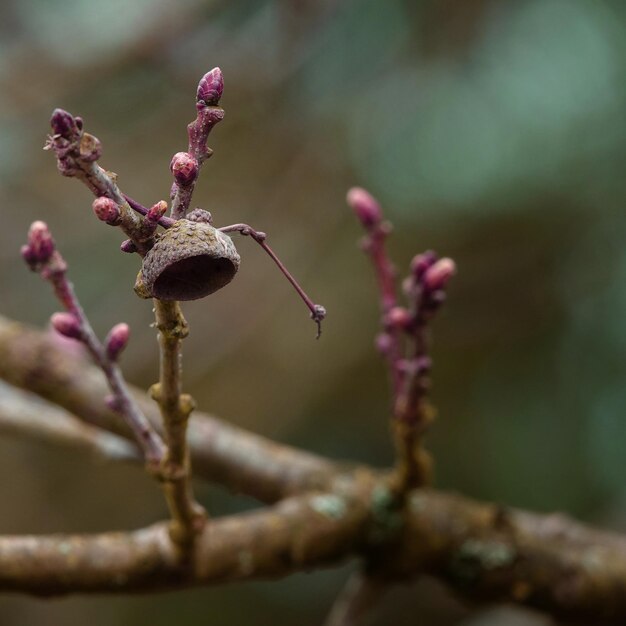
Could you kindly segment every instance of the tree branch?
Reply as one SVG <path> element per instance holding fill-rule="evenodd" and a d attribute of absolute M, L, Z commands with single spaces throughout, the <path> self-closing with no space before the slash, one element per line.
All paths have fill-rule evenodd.
<path fill-rule="evenodd" d="M 195 474 L 221 484 L 236 492 L 244 493 L 265 502 L 275 502 L 285 497 L 313 488 L 325 488 L 336 468 L 335 464 L 307 452 L 277 443 L 224 422 L 214 417 L 197 412 L 189 423 L 188 440 Z M 99 371 L 84 359 L 64 349 L 54 336 L 0 316 L 0 377 L 18 387 L 27 389 L 60 406 L 89 423 L 128 438 L 132 435 L 121 419 L 100 400 L 108 393 Z M 134 397 L 142 411 L 156 428 L 161 428 L 159 410 L 143 391 L 131 388 Z"/>
<path fill-rule="evenodd" d="M 70 593 L 137 592 L 286 576 L 294 572 L 335 565 L 351 556 L 376 550 L 384 522 L 376 505 L 381 490 L 388 490 L 387 479 L 361 474 L 355 481 L 339 480 L 333 491 L 291 498 L 263 511 L 214 520 L 198 537 L 196 568 L 183 576 L 165 523 L 130 533 L 108 533 L 88 536 L 0 537 L 0 590 L 45 595 Z M 404 579 L 423 573 L 436 576 L 470 599 L 513 602 L 545 610 L 558 618 L 593 619 L 595 624 L 623 624 L 626 617 L 626 538 L 596 531 L 561 516 L 543 516 L 500 508 L 451 494 L 420 490 L 409 494 L 409 515 L 402 537 L 393 550 L 378 551 L 385 576 Z"/>
<path fill-rule="evenodd" d="M 0 381 L 0 434 L 4 434 L 31 438 L 87 451 L 106 461 L 121 461 L 139 463 L 143 460 L 136 445 L 121 437 L 85 423 L 63 410 L 45 401 L 31 393 L 27 393 Z"/>

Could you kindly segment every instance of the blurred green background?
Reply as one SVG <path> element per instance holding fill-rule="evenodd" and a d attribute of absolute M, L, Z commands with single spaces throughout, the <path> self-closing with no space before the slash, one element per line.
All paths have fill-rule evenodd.
<path fill-rule="evenodd" d="M 139 261 L 118 251 L 122 233 L 95 220 L 86 188 L 57 174 L 53 157 L 42 150 L 51 110 L 58 105 L 84 117 L 86 128 L 104 142 L 103 166 L 117 172 L 122 189 L 147 205 L 168 197 L 170 155 L 186 147 L 185 125 L 194 118 L 195 84 L 205 71 L 219 64 L 225 75 L 225 119 L 210 136 L 215 155 L 204 167 L 193 204 L 211 210 L 218 225 L 244 221 L 269 233 L 272 245 L 311 294 L 330 311 L 320 342 L 303 306 L 266 257 L 247 239 L 236 239 L 243 261 L 237 281 L 214 297 L 184 306 L 193 337 L 185 345 L 185 384 L 203 409 L 258 432 L 335 457 L 388 466 L 393 456 L 387 433 L 388 398 L 384 368 L 373 348 L 378 312 L 373 276 L 356 243 L 362 234 L 344 202 L 347 188 L 358 183 L 378 196 L 396 229 L 389 245 L 402 273 L 414 253 L 430 248 L 455 259 L 459 268 L 446 307 L 435 324 L 433 396 L 440 415 L 427 441 L 437 460 L 437 485 L 473 496 L 543 511 L 562 510 L 608 528 L 626 530 L 626 272 L 625 151 L 626 5 L 621 1 L 545 0 L 381 0 L 169 1 L 3 0 L 0 13 L 0 313 L 44 327 L 57 306 L 48 288 L 23 266 L 18 251 L 31 220 L 47 220 L 68 261 L 83 304 L 100 334 L 121 320 L 130 323 L 134 337 L 122 362 L 131 382 L 146 387 L 156 380 L 156 349 L 150 306 L 131 292 Z M 0 533 L 90 531 L 139 527 L 165 515 L 162 499 L 150 480 L 134 469 L 93 465 L 89 459 L 30 442 L 0 439 Z M 11 595 L 0 597 L 0 623 L 14 626 L 65 623 L 113 624 L 318 625 L 348 572 L 345 568 L 278 581 L 137 598 L 75 597 L 45 602 Z M 375 624 L 539 625 L 549 622 L 530 612 L 501 608 L 482 611 L 461 605 L 431 580 L 391 591 Z M 215 515 L 252 507 L 249 501 L 199 483 L 199 496 Z"/>

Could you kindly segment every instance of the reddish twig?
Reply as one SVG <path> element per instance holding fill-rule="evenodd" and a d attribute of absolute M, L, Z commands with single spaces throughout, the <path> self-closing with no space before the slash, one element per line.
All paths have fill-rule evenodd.
<path fill-rule="evenodd" d="M 267 234 L 254 229 L 246 224 L 240 223 L 218 228 L 218 230 L 225 233 L 238 232 L 244 236 L 249 236 L 263 248 L 294 288 L 309 310 L 312 320 L 317 324 L 317 339 L 321 334 L 321 324 L 326 316 L 326 309 L 321 305 L 315 304 L 302 288 L 297 281 L 284 265 L 266 242 Z"/>
<path fill-rule="evenodd" d="M 208 136 L 215 125 L 224 118 L 224 110 L 218 106 L 223 90 L 223 77 L 220 68 L 214 68 L 203 76 L 198 85 L 196 106 L 197 116 L 195 120 L 188 125 L 188 152 L 179 152 L 173 156 L 170 166 L 174 179 L 171 194 L 172 201 L 171 216 L 175 220 L 184 217 L 189 208 L 199 171 L 204 161 L 212 155 L 212 151 L 207 145 Z"/>
<path fill-rule="evenodd" d="M 80 341 L 85 345 L 95 362 L 105 375 L 112 394 L 108 402 L 109 406 L 121 415 L 133 432 L 145 455 L 146 461 L 153 467 L 157 467 L 165 455 L 165 447 L 160 437 L 146 418 L 132 398 L 117 362 L 118 357 L 128 341 L 128 327 L 124 323 L 114 327 L 108 337 L 105 346 L 100 342 L 92 328 L 77 298 L 72 285 L 67 276 L 67 264 L 56 247 L 46 224 L 42 222 L 34 222 L 29 230 L 28 243 L 22 247 L 22 255 L 32 270 L 37 272 L 53 286 L 56 296 L 67 312 L 53 315 L 52 322 L 55 329 L 63 335 Z"/>
<path fill-rule="evenodd" d="M 386 251 L 385 242 L 391 231 L 391 225 L 383 220 L 382 210 L 378 202 L 364 189 L 356 187 L 350 190 L 347 195 L 347 202 L 352 209 L 366 231 L 366 235 L 362 242 L 362 248 L 370 257 L 378 282 L 381 315 L 385 319 L 397 304 L 396 271 Z M 402 356 L 400 331 L 396 327 L 387 328 L 377 337 L 376 344 L 379 351 L 386 359 L 390 372 L 392 392 L 394 396 L 398 393 L 401 383 L 401 371 L 397 368 Z"/>

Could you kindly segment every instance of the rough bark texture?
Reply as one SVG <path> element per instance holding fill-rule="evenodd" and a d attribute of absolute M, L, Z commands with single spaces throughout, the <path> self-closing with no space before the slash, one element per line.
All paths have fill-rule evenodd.
<path fill-rule="evenodd" d="M 256 512 L 210 521 L 196 540 L 194 567 L 181 567 L 165 522 L 135 532 L 80 536 L 0 537 L 0 591 L 16 591 L 40 595 L 106 592 L 124 593 L 285 576 L 291 573 L 335 565 L 351 557 L 364 558 L 380 580 L 403 580 L 422 574 L 434 575 L 471 600 L 505 601 L 532 606 L 562 618 L 618 625 L 626 623 L 626 538 L 586 527 L 561 515 L 536 515 L 429 489 L 413 490 L 399 509 L 388 475 L 365 468 L 343 468 L 307 453 L 273 443 L 204 415 L 191 421 L 190 444 L 197 471 L 205 477 L 268 502 L 282 500 L 276 505 Z M 118 419 L 100 400 L 106 391 L 99 374 L 46 335 L 0 318 L 0 378 L 40 394 L 101 429 L 126 434 Z M 155 407 L 146 402 L 146 413 L 156 421 Z M 93 434 L 90 430 L 84 444 L 88 446 Z"/>

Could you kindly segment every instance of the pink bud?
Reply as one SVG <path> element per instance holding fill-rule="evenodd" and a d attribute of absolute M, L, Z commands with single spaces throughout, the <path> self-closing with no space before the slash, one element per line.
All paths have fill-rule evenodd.
<path fill-rule="evenodd" d="M 119 323 L 112 328 L 105 341 L 107 356 L 112 361 L 116 361 L 128 343 L 130 334 L 130 327 L 125 323 Z"/>
<path fill-rule="evenodd" d="M 55 249 L 55 245 L 47 225 L 41 221 L 36 221 L 31 224 L 28 234 L 28 242 L 29 254 L 22 248 L 22 253 L 24 257 L 30 257 L 32 263 L 44 263 L 48 261 L 52 255 Z"/>
<path fill-rule="evenodd" d="M 380 205 L 371 194 L 362 188 L 354 187 L 349 190 L 347 196 L 347 202 L 363 225 L 366 227 L 370 227 L 380 223 L 382 219 L 382 213 Z"/>
<path fill-rule="evenodd" d="M 199 82 L 197 92 L 197 100 L 202 101 L 208 106 L 216 106 L 221 98 L 223 91 L 223 76 L 219 66 L 211 70 L 204 75 Z"/>
<path fill-rule="evenodd" d="M 77 131 L 77 127 L 75 119 L 70 113 L 62 109 L 58 108 L 53 111 L 50 122 L 52 130 L 55 135 L 60 135 L 66 138 L 68 138 Z"/>
<path fill-rule="evenodd" d="M 170 164 L 170 169 L 177 183 L 181 186 L 188 186 L 196 180 L 199 168 L 198 163 L 194 156 L 186 152 L 178 152 L 173 157 Z"/>
<path fill-rule="evenodd" d="M 164 201 L 160 201 L 152 206 L 149 210 L 146 216 L 146 220 L 150 222 L 157 223 L 165 214 L 167 210 L 167 203 Z"/>
<path fill-rule="evenodd" d="M 407 328 L 411 320 L 411 316 L 409 312 L 405 307 L 397 306 L 390 309 L 385 316 L 385 323 L 388 327 L 398 329 L 403 329 Z"/>
<path fill-rule="evenodd" d="M 111 394 L 107 394 L 104 398 L 105 405 L 113 412 L 120 412 L 120 403 L 117 397 Z"/>
<path fill-rule="evenodd" d="M 129 253 L 133 253 L 137 251 L 137 248 L 133 241 L 129 239 L 126 240 L 121 243 L 120 248 L 121 252 Z"/>
<path fill-rule="evenodd" d="M 31 266 L 36 264 L 32 251 L 29 245 L 25 244 L 25 245 L 21 246 L 20 251 L 22 257 L 27 264 Z"/>
<path fill-rule="evenodd" d="M 61 312 L 55 313 L 51 316 L 51 323 L 54 329 L 60 334 L 66 337 L 74 339 L 81 339 L 82 333 L 80 323 L 78 319 L 73 314 L 65 312 Z"/>
<path fill-rule="evenodd" d="M 456 272 L 456 265 L 452 259 L 448 258 L 441 258 L 426 270 L 423 276 L 423 282 L 425 287 L 432 291 L 444 289 L 450 279 Z"/>
<path fill-rule="evenodd" d="M 421 278 L 426 270 L 436 262 L 438 256 L 432 251 L 428 251 L 424 253 L 415 255 L 411 262 L 410 267 L 412 274 L 418 278 Z"/>
<path fill-rule="evenodd" d="M 116 202 L 111 199 L 104 196 L 102 196 L 95 199 L 92 204 L 92 208 L 96 216 L 102 221 L 110 225 L 117 225 L 120 220 L 120 210 Z"/>
<path fill-rule="evenodd" d="M 375 346 L 378 352 L 384 355 L 389 353 L 393 346 L 393 339 L 388 333 L 384 332 L 377 335 L 375 341 Z"/>

